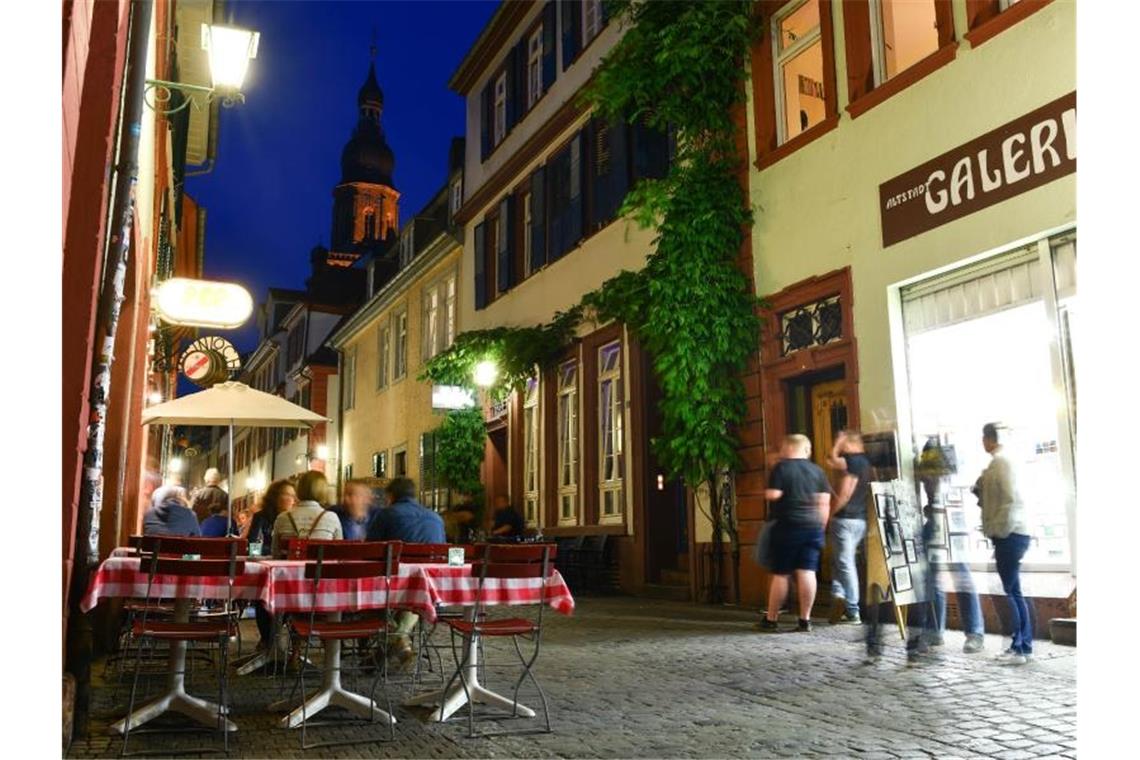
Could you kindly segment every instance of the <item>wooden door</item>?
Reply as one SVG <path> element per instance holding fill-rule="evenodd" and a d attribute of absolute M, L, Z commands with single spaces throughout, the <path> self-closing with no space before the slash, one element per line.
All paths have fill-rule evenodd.
<path fill-rule="evenodd" d="M 839 475 L 827 462 L 837 434 L 847 426 L 847 400 L 845 390 L 846 384 L 843 379 L 819 383 L 811 386 L 810 394 L 812 415 L 812 458 L 825 472 L 834 494 L 838 485 Z M 828 541 L 821 559 L 820 577 L 822 589 L 831 579 L 831 545 Z M 818 599 L 829 599 L 830 592 L 818 594 Z"/>

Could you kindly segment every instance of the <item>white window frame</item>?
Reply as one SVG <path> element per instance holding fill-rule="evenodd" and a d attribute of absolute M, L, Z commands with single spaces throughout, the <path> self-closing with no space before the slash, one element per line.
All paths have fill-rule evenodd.
<path fill-rule="evenodd" d="M 421 355 L 424 361 L 431 359 L 437 353 L 440 340 L 440 331 L 441 303 L 439 283 L 433 282 L 421 290 Z"/>
<path fill-rule="evenodd" d="M 557 476 L 558 480 L 558 525 L 577 525 L 579 521 L 579 503 L 578 499 L 581 461 L 580 451 L 581 439 L 581 420 L 578 391 L 582 365 L 576 360 L 562 363 L 558 368 L 557 412 L 558 448 Z M 573 382 L 565 383 L 567 370 L 573 367 Z M 570 417 L 570 423 L 566 424 L 564 406 Z M 571 506 L 568 511 L 563 509 L 564 502 Z"/>
<path fill-rule="evenodd" d="M 389 374 L 391 351 L 391 324 L 383 324 L 378 328 L 377 341 L 377 389 L 381 390 L 387 387 L 389 383 Z"/>
<path fill-rule="evenodd" d="M 786 96 L 782 66 L 816 43 L 822 44 L 822 22 L 806 35 L 793 43 L 781 52 L 781 22 L 812 0 L 793 0 L 780 9 L 772 18 L 771 27 L 773 62 L 773 73 L 776 111 L 777 141 L 780 146 L 789 139 L 787 132 L 787 113 Z"/>
<path fill-rule="evenodd" d="M 523 193 L 522 200 L 522 205 L 523 209 L 522 214 L 524 234 L 523 245 L 523 271 L 524 279 L 532 274 L 531 265 L 532 240 L 531 231 L 533 222 L 532 215 L 532 195 L 530 191 Z"/>
<path fill-rule="evenodd" d="M 870 0 L 869 4 L 871 40 L 871 47 L 873 67 L 874 84 L 876 88 L 888 81 L 886 73 L 886 59 L 884 49 L 883 18 L 882 11 L 882 0 Z M 927 0 L 934 5 L 936 0 Z M 930 54 L 937 51 L 937 43 L 935 48 Z M 899 71 L 896 76 L 903 72 Z"/>
<path fill-rule="evenodd" d="M 402 268 L 407 266 L 411 261 L 413 257 L 413 230 L 410 225 L 409 227 L 401 238 L 399 244 L 399 266 Z"/>
<path fill-rule="evenodd" d="M 452 182 L 450 190 L 451 195 L 450 202 L 452 216 L 458 213 L 462 204 L 462 178 L 458 177 Z"/>
<path fill-rule="evenodd" d="M 408 318 L 406 307 L 393 314 L 392 320 L 393 324 L 394 352 L 392 383 L 404 378 L 407 373 L 407 361 L 408 357 L 407 346 Z"/>
<path fill-rule="evenodd" d="M 373 477 L 387 478 L 388 466 L 388 451 L 385 449 L 373 452 Z M 381 466 L 378 471 L 376 464 L 378 457 Z"/>
<path fill-rule="evenodd" d="M 454 342 L 456 335 L 457 314 L 458 274 L 453 269 L 444 279 L 441 285 L 442 292 L 443 318 L 443 328 L 441 332 L 443 343 L 441 350 L 449 348 Z"/>
<path fill-rule="evenodd" d="M 582 48 L 584 49 L 600 32 L 602 28 L 602 11 L 601 0 L 583 0 L 582 5 Z"/>
<path fill-rule="evenodd" d="M 540 23 L 536 30 L 528 39 L 527 82 L 527 106 L 528 110 L 533 107 L 542 96 L 542 66 L 543 46 L 542 42 L 543 28 Z"/>
<path fill-rule="evenodd" d="M 494 84 L 493 127 L 493 145 L 497 146 L 505 139 L 506 129 L 506 72 L 502 72 L 496 79 Z"/>
<path fill-rule="evenodd" d="M 353 409 L 355 404 L 356 351 L 355 348 L 345 354 L 344 359 L 344 407 L 345 411 Z"/>
<path fill-rule="evenodd" d="M 540 437 L 540 407 L 541 383 L 537 376 L 528 380 L 524 389 L 523 418 L 523 484 L 524 518 L 527 525 L 536 527 L 541 525 L 541 503 L 539 498 L 541 477 L 540 456 L 541 452 Z"/>
<path fill-rule="evenodd" d="M 597 348 L 598 368 L 597 382 L 598 394 L 598 417 L 597 422 L 598 444 L 598 483 L 599 497 L 598 516 L 599 524 L 620 523 L 624 520 L 624 475 L 625 469 L 624 435 L 625 429 L 624 418 L 625 396 L 623 367 L 624 357 L 623 342 L 619 339 Z M 603 427 L 604 414 L 602 404 L 602 387 L 607 382 L 612 383 L 611 404 L 612 430 L 606 431 Z M 610 437 L 616 462 L 620 462 L 620 466 L 615 467 L 619 477 L 604 480 L 606 452 L 605 438 Z M 604 371 L 603 354 L 616 346 L 619 353 L 615 367 Z M 615 509 L 609 513 L 604 512 L 608 494 Z"/>

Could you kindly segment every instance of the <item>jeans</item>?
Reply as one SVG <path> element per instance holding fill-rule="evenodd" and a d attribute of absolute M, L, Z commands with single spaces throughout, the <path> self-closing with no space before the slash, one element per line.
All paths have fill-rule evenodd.
<path fill-rule="evenodd" d="M 833 597 L 844 597 L 848 615 L 859 615 L 859 580 L 856 562 L 856 550 L 866 534 L 867 526 L 865 520 L 855 519 L 835 518 L 830 523 L 829 530 L 832 546 L 832 578 L 831 585 Z"/>
<path fill-rule="evenodd" d="M 1012 620 L 1012 637 L 1011 650 L 1023 654 L 1032 654 L 1033 622 L 1030 608 L 1021 590 L 1020 581 L 1020 563 L 1030 544 L 1030 537 L 1022 534 L 1012 533 L 1005 538 L 993 538 L 997 571 L 1010 604 Z"/>
<path fill-rule="evenodd" d="M 948 567 L 957 597 L 963 631 L 968 635 L 984 635 L 984 622 L 979 598 L 975 588 L 970 570 L 964 563 L 951 563 Z M 944 631 L 946 627 L 946 608 L 945 593 L 936 582 L 934 592 L 935 613 L 937 617 L 937 631 Z"/>

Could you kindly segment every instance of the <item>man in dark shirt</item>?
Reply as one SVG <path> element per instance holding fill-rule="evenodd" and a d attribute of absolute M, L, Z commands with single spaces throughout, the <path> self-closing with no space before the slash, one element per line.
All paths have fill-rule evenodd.
<path fill-rule="evenodd" d="M 833 623 L 859 624 L 859 580 L 855 554 L 866 533 L 866 510 L 868 485 L 871 475 L 871 463 L 865 454 L 861 434 L 853 430 L 844 430 L 837 436 L 828 463 L 842 475 L 836 498 L 832 505 L 829 533 L 832 549 L 832 586 L 833 605 L 829 620 Z"/>
<path fill-rule="evenodd" d="M 332 509 L 340 519 L 344 540 L 357 541 L 362 541 L 366 538 L 368 526 L 370 521 L 378 510 L 373 507 L 373 493 L 366 481 L 355 479 L 345 482 L 342 504 Z"/>
<path fill-rule="evenodd" d="M 511 505 L 507 496 L 501 495 L 494 498 L 494 520 L 492 530 L 493 535 L 501 538 L 516 539 L 522 536 L 525 529 L 525 518 Z"/>
<path fill-rule="evenodd" d="M 770 560 L 772 576 L 768 599 L 767 615 L 757 626 L 761 632 L 776 632 L 777 617 L 788 591 L 789 577 L 794 571 L 796 578 L 799 619 L 798 631 L 811 632 L 810 613 L 816 593 L 816 575 L 824 540 L 824 527 L 827 521 L 830 493 L 828 482 L 822 470 L 808 459 L 811 451 L 811 441 L 804 435 L 790 435 L 785 438 L 781 450 L 781 459 L 772 470 L 765 496 L 770 503 L 769 520 L 775 520 L 770 535 Z"/>

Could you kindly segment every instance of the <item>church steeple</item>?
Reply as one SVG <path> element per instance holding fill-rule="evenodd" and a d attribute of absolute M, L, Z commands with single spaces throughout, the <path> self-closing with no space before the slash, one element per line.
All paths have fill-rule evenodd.
<path fill-rule="evenodd" d="M 358 120 L 352 135 L 341 153 L 341 182 L 334 190 L 332 250 L 337 253 L 353 251 L 363 246 L 368 247 L 381 241 L 397 230 L 399 193 L 395 189 L 393 179 L 395 157 L 387 143 L 381 124 L 384 96 L 377 79 L 375 67 L 375 40 L 370 50 L 371 56 L 368 75 L 357 96 Z"/>

